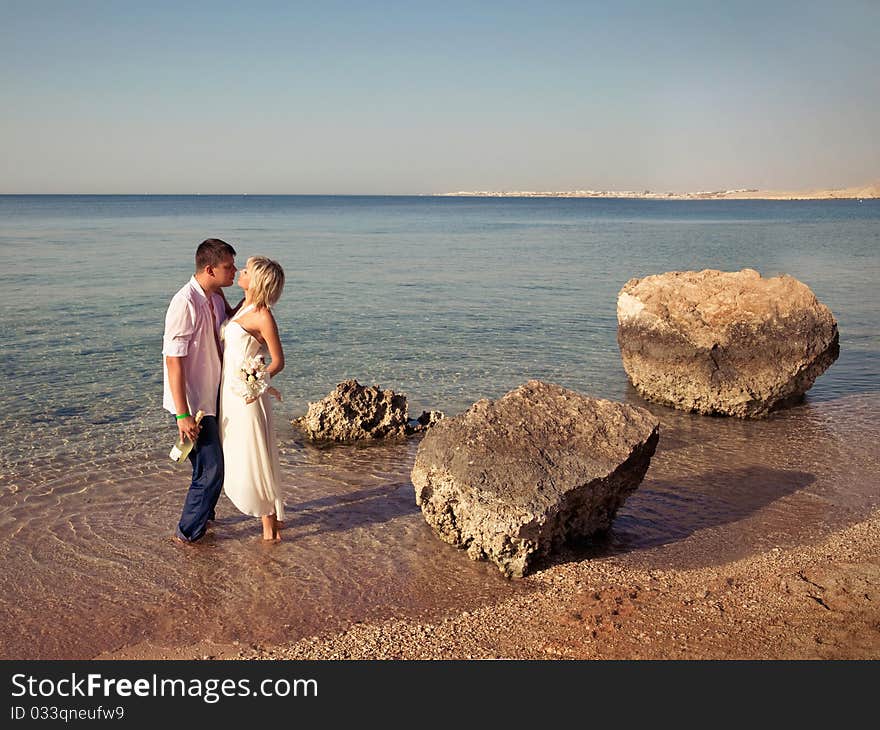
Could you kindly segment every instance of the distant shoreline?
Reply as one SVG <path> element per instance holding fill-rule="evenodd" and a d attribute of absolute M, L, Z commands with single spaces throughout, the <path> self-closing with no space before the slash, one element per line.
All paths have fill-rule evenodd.
<path fill-rule="evenodd" d="M 609 199 L 676 200 L 830 200 L 880 199 L 880 183 L 872 185 L 851 188 L 803 191 L 775 191 L 752 189 L 744 189 L 717 191 L 680 192 L 575 190 L 571 191 L 462 191 L 438 193 L 190 193 L 186 192 L 168 193 L 133 192 L 97 193 L 68 193 L 0 192 L 0 198 L 41 197 L 91 197 L 100 198 L 117 197 L 158 198 L 195 197 L 218 198 L 266 197 L 361 198 L 469 197 L 490 198 L 586 198 Z"/>
<path fill-rule="evenodd" d="M 872 185 L 837 189 L 829 189 L 802 191 L 777 191 L 753 189 L 743 189 L 716 191 L 700 191 L 696 192 L 614 191 L 579 190 L 569 191 L 461 191 L 436 194 L 440 197 L 504 197 L 527 198 L 610 198 L 664 200 L 832 200 L 875 199 L 880 198 L 880 183 Z"/>

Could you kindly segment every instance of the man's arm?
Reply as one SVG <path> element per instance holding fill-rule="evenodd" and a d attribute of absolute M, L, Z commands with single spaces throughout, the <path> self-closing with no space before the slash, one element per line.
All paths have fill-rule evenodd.
<path fill-rule="evenodd" d="M 192 305 L 182 297 L 175 296 L 169 306 L 166 316 L 163 340 L 163 351 L 168 377 L 168 382 L 176 414 L 188 413 L 188 404 L 186 394 L 186 381 L 184 369 L 184 358 L 188 355 L 189 344 L 195 328 L 196 314 Z M 180 438 L 186 437 L 195 440 L 198 434 L 198 427 L 192 414 L 188 417 L 177 421 Z"/>
<path fill-rule="evenodd" d="M 229 318 L 235 315 L 241 307 L 244 301 L 244 296 L 233 308 L 229 303 L 222 289 L 218 291 L 223 300 L 225 309 L 226 317 Z"/>
<path fill-rule="evenodd" d="M 187 413 L 188 405 L 187 406 L 185 375 L 183 365 L 184 357 L 165 356 L 169 383 L 177 414 Z M 200 430 L 199 426 L 195 421 L 194 414 L 190 414 L 186 418 L 176 420 L 180 436 L 195 441 Z"/>

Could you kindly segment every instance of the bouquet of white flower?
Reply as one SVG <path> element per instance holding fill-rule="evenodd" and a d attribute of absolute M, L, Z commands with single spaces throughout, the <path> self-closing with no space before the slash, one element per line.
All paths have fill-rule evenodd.
<path fill-rule="evenodd" d="M 250 402 L 254 401 L 269 389 L 270 377 L 266 370 L 266 365 L 262 355 L 259 354 L 251 358 L 245 358 L 238 370 L 237 377 L 233 385 L 233 390 Z"/>

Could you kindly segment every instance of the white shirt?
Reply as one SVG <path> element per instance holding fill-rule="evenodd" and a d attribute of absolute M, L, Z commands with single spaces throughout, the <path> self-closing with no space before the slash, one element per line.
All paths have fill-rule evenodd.
<path fill-rule="evenodd" d="M 214 317 L 212 318 L 208 298 L 193 275 L 188 283 L 175 294 L 170 303 L 166 315 L 162 355 L 182 357 L 188 412 L 194 416 L 199 409 L 209 416 L 217 416 L 217 401 L 221 377 L 221 356 L 218 351 L 215 336 L 226 317 L 224 299 L 218 294 L 213 294 Z M 177 413 L 168 377 L 168 371 L 163 358 L 164 380 L 164 392 L 163 407 L 172 413 Z"/>

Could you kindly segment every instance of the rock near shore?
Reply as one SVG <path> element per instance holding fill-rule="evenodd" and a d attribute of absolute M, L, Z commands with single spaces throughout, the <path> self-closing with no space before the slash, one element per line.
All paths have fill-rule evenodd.
<path fill-rule="evenodd" d="M 389 389 L 384 390 L 376 386 L 362 386 L 355 380 L 348 380 L 338 384 L 333 392 L 320 401 L 309 403 L 307 414 L 291 422 L 302 429 L 310 439 L 326 441 L 353 441 L 407 436 L 426 430 L 443 418 L 443 414 L 438 411 L 423 412 L 418 419 L 408 419 L 407 396 Z"/>
<path fill-rule="evenodd" d="M 531 380 L 496 401 L 480 400 L 459 416 L 444 419 L 425 436 L 418 450 L 412 474 L 417 502 L 427 522 L 444 541 L 466 549 L 471 559 L 492 559 L 506 576 L 522 577 L 536 561 L 567 542 L 607 529 L 619 507 L 644 478 L 659 437 L 659 423 L 647 410 L 605 400 L 596 400 L 556 385 Z"/>
<path fill-rule="evenodd" d="M 763 279 L 757 271 L 746 269 L 739 272 L 704 271 L 672 272 L 628 281 L 620 291 L 617 303 L 618 341 L 625 371 L 640 394 L 648 400 L 679 409 L 703 414 L 761 417 L 801 397 L 840 354 L 837 323 L 828 307 L 821 303 L 807 286 L 789 275 Z"/>

